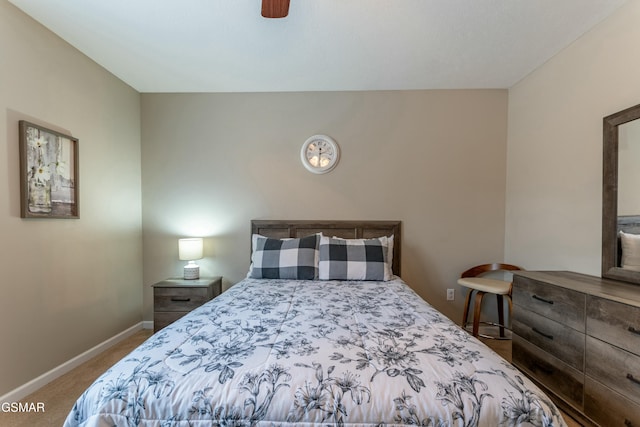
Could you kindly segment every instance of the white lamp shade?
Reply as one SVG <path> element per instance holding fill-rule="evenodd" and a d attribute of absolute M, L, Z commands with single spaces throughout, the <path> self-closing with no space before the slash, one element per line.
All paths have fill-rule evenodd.
<path fill-rule="evenodd" d="M 179 259 L 188 261 L 195 260 L 203 258 L 203 238 L 186 238 L 184 239 L 179 239 L 178 243 L 179 249 Z"/>

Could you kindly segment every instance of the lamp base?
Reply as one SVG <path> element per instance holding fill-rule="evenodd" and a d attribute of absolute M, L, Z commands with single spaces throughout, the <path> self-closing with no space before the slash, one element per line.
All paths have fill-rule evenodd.
<path fill-rule="evenodd" d="M 189 262 L 188 264 L 184 266 L 183 273 L 183 278 L 186 280 L 190 280 L 199 279 L 199 267 L 196 263 L 192 262 Z"/>

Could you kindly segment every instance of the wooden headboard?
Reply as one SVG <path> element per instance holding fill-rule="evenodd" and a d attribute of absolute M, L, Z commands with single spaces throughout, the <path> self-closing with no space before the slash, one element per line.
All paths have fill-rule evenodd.
<path fill-rule="evenodd" d="M 393 260 L 392 268 L 395 275 L 400 276 L 401 268 L 401 221 L 347 221 L 339 220 L 335 221 L 323 220 L 251 220 L 251 233 L 274 238 L 293 238 L 302 237 L 321 232 L 325 235 L 346 238 L 370 238 L 394 235 Z"/>

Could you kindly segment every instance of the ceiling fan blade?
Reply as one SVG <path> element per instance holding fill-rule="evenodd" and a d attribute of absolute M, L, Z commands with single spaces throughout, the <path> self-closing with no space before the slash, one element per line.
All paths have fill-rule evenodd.
<path fill-rule="evenodd" d="M 288 14 L 290 0 L 262 0 L 262 16 L 266 18 L 282 18 L 287 16 Z"/>

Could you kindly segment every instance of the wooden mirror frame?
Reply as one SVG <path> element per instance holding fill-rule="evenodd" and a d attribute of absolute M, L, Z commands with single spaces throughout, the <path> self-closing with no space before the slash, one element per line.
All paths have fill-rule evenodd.
<path fill-rule="evenodd" d="M 618 154 L 619 126 L 640 118 L 640 104 L 603 118 L 603 148 L 602 219 L 602 277 L 617 280 L 640 284 L 640 272 L 624 269 L 618 266 Z"/>

